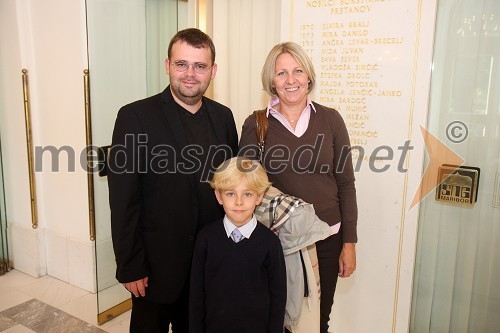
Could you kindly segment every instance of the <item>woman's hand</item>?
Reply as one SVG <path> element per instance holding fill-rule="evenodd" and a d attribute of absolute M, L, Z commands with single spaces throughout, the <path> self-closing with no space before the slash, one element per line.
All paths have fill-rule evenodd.
<path fill-rule="evenodd" d="M 348 277 L 356 270 L 356 260 L 355 243 L 344 243 L 341 252 L 339 260 L 339 264 L 340 268 L 339 272 L 339 276 L 343 278 Z"/>

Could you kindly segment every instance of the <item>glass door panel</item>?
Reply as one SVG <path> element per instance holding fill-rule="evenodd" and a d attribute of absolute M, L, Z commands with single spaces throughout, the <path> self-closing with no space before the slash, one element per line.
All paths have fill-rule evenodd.
<path fill-rule="evenodd" d="M 410 332 L 498 332 L 500 325 L 500 205 L 500 2 L 496 0 L 443 0 L 438 2 L 438 8 L 431 87 L 428 129 L 465 160 L 464 165 L 480 168 L 480 174 L 477 201 L 473 207 L 468 207 L 436 201 L 432 194 L 421 203 L 420 212 Z"/>
<path fill-rule="evenodd" d="M 167 84 L 164 66 L 169 40 L 177 32 L 178 0 L 86 0 L 90 88 L 92 123 L 92 142 L 94 146 L 104 147 L 110 145 L 115 119 L 120 107 L 133 101 L 153 95 L 162 91 Z M 96 237 L 96 267 L 99 322 L 101 324 L 128 309 L 130 305 L 130 295 L 126 290 L 115 278 L 116 267 L 112 245 L 107 179 L 96 174 L 94 178 L 94 190 Z"/>
<path fill-rule="evenodd" d="M 7 229 L 6 212 L 4 192 L 3 171 L 2 159 L 1 142 L 0 144 L 0 275 L 5 274 L 9 269 L 8 243 L 7 242 Z"/>

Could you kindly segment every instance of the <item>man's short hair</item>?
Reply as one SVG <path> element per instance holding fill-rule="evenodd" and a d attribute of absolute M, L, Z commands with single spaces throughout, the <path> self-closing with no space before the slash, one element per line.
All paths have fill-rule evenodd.
<path fill-rule="evenodd" d="M 172 38 L 168 47 L 168 58 L 171 59 L 171 54 L 172 46 L 177 42 L 184 42 L 191 46 L 195 48 L 209 48 L 211 52 L 212 66 L 215 62 L 215 47 L 212 40 L 207 34 L 200 30 L 195 28 L 187 28 L 176 33 L 173 38 Z"/>

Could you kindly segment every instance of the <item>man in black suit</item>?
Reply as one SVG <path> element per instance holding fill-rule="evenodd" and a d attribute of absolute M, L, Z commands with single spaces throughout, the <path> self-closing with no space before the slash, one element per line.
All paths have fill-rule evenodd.
<path fill-rule="evenodd" d="M 117 266 L 116 278 L 132 293 L 133 304 L 130 327 L 130 332 L 167 332 L 170 323 L 174 333 L 188 333 L 189 274 L 196 235 L 202 227 L 222 217 L 223 213 L 207 181 L 217 166 L 237 153 L 237 132 L 233 116 L 230 109 L 203 96 L 211 81 L 216 76 L 215 48 L 209 36 L 197 29 L 190 28 L 179 32 L 171 39 L 165 64 L 171 84 L 160 94 L 121 107 L 116 120 L 108 164 L 108 178 L 110 198 L 112 237 Z"/>

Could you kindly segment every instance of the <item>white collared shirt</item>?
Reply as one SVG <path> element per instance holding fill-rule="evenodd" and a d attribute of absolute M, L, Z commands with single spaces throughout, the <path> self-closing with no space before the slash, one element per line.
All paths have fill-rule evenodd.
<path fill-rule="evenodd" d="M 244 225 L 240 227 L 239 228 L 236 226 L 225 216 L 223 220 L 224 227 L 228 237 L 230 237 L 234 229 L 238 228 L 239 230 L 242 235 L 246 238 L 249 239 L 252 233 L 255 229 L 258 223 L 254 214 L 251 219 Z"/>
<path fill-rule="evenodd" d="M 276 105 L 280 103 L 279 96 L 275 96 L 270 99 L 268 104 L 267 111 L 267 116 L 268 118 L 270 113 L 273 116 L 279 121 L 293 134 L 298 137 L 301 137 L 306 131 L 308 127 L 309 122 L 311 113 L 311 109 L 316 111 L 309 96 L 307 98 L 306 106 L 302 113 L 297 121 L 295 129 L 291 126 L 287 119 L 279 112 L 275 108 Z"/>

